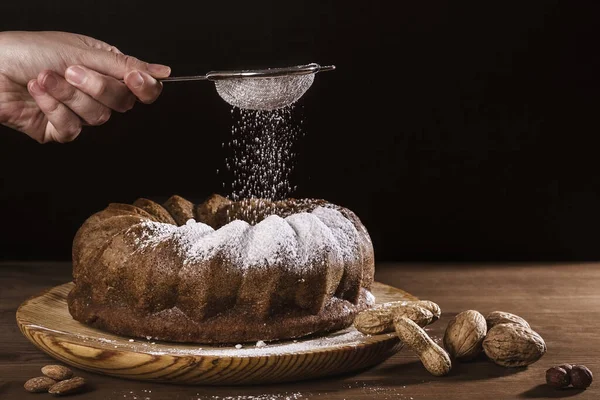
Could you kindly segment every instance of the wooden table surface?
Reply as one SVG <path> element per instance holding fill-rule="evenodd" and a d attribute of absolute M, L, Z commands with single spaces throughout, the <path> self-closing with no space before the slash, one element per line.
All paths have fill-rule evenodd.
<path fill-rule="evenodd" d="M 484 313 L 496 310 L 512 312 L 524 317 L 546 341 L 548 352 L 540 361 L 526 368 L 503 368 L 483 359 L 469 363 L 455 364 L 447 377 L 434 377 L 427 372 L 413 354 L 405 349 L 378 366 L 359 374 L 302 382 L 267 386 L 221 387 L 181 386 L 124 380 L 75 370 L 76 374 L 85 377 L 90 384 L 86 392 L 69 397 L 78 399 L 135 400 L 183 399 L 188 400 L 239 400 L 358 399 L 542 399 L 566 398 L 600 400 L 600 275 L 600 264 L 564 264 L 514 264 L 510 265 L 488 264 L 451 265 L 439 264 L 386 264 L 377 266 L 376 280 L 401 288 L 423 299 L 433 300 L 441 306 L 442 318 L 428 328 L 430 335 L 439 341 L 450 318 L 463 310 L 474 309 Z M 22 336 L 15 322 L 15 310 L 26 299 L 42 290 L 70 281 L 70 265 L 66 263 L 0 263 L 0 399 L 53 398 L 48 394 L 29 394 L 24 391 L 23 384 L 28 378 L 40 375 L 40 367 L 56 361 L 36 348 Z M 586 390 L 569 389 L 557 390 L 545 386 L 545 370 L 560 363 L 584 364 L 596 373 L 598 381 Z"/>

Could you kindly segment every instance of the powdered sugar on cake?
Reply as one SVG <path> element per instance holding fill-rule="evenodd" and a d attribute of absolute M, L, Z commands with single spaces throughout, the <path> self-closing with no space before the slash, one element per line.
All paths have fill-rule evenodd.
<path fill-rule="evenodd" d="M 186 246 L 186 256 L 184 260 L 185 264 L 195 261 L 202 261 L 212 259 L 217 253 L 232 262 L 236 262 L 240 260 L 241 256 L 241 250 L 245 241 L 245 237 L 250 226 L 247 222 L 240 220 L 236 220 L 222 227 L 216 231 L 204 224 L 198 223 L 195 225 L 203 225 L 211 230 L 194 241 L 190 247 Z M 192 242 L 191 238 L 187 237 L 188 241 Z"/>
<path fill-rule="evenodd" d="M 353 223 L 346 218 L 338 211 L 332 208 L 318 207 L 312 213 L 329 228 L 340 247 L 345 262 L 356 262 L 359 257 L 359 235 L 357 230 Z"/>
<path fill-rule="evenodd" d="M 316 259 L 325 253 L 329 264 L 341 265 L 345 262 L 355 262 L 358 254 L 359 240 L 358 233 L 354 225 L 337 210 L 325 207 L 317 207 L 311 212 L 301 212 L 282 218 L 273 214 L 253 226 L 242 220 L 235 220 L 216 230 L 204 223 L 188 220 L 185 225 L 177 227 L 170 224 L 151 221 L 144 221 L 129 229 L 140 251 L 152 248 L 165 241 L 174 243 L 185 264 L 209 260 L 219 254 L 236 266 L 243 269 L 277 265 L 290 269 L 298 270 L 314 268 L 326 260 Z"/>
<path fill-rule="evenodd" d="M 178 228 L 174 225 L 146 220 L 138 224 L 133 226 L 127 230 L 126 235 L 132 237 L 138 248 L 138 249 L 143 250 L 148 248 L 152 248 L 159 244 L 172 235 Z M 135 228 L 135 234 L 133 233 Z"/>
<path fill-rule="evenodd" d="M 287 266 L 296 263 L 298 259 L 298 250 L 300 246 L 296 234 L 290 225 L 282 218 L 276 215 L 271 215 L 256 225 L 250 230 L 249 235 L 248 245 L 245 251 L 246 255 L 243 259 L 243 268 L 248 268 L 253 266 L 268 265 L 280 265 Z"/>

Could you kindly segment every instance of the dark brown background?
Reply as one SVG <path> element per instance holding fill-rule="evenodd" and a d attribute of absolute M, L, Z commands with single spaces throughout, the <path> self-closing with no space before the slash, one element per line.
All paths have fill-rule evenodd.
<path fill-rule="evenodd" d="M 215 69 L 265 67 L 315 62 L 337 64 L 337 71 L 318 76 L 296 111 L 305 118 L 305 136 L 298 144 L 299 157 L 295 178 L 299 197 L 320 197 L 351 208 L 360 216 L 372 235 L 378 260 L 522 260 L 599 259 L 600 251 L 595 234 L 600 223 L 600 193 L 597 155 L 599 73 L 597 1 L 433 2 L 346 1 L 292 2 L 271 1 L 167 2 L 156 7 L 142 1 L 2 1 L 2 29 L 75 31 L 102 39 L 141 59 L 171 65 L 175 75 L 203 73 Z M 210 82 L 168 85 L 158 102 L 112 118 L 105 126 L 87 129 L 76 142 L 66 145 L 38 145 L 26 136 L 0 127 L 0 220 L 2 224 L 0 259 L 69 259 L 72 236 L 86 217 L 113 201 L 129 202 L 140 196 L 160 199 L 176 192 L 197 201 L 221 189 L 222 180 L 215 170 L 223 168 L 222 142 L 229 141 L 230 107 L 219 98 Z"/>

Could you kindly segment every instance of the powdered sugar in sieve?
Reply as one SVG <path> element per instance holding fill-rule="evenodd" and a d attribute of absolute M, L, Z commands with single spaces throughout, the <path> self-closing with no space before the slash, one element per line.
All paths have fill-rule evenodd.
<path fill-rule="evenodd" d="M 204 75 L 170 77 L 161 79 L 161 82 L 169 82 L 207 80 L 214 81 L 218 93 L 225 101 L 234 106 L 242 109 L 261 110 L 273 110 L 289 106 L 298 100 L 310 87 L 314 80 L 314 74 L 321 71 L 330 71 L 335 69 L 334 65 L 322 66 L 315 63 L 289 67 L 252 70 L 224 71 L 212 71 Z"/>
<path fill-rule="evenodd" d="M 215 81 L 215 86 L 218 93 L 225 101 L 231 105 L 242 109 L 263 110 L 273 110 L 285 107 L 298 101 L 310 87 L 314 80 L 314 74 L 310 74 L 260 78 L 248 78 L 230 79 Z"/>

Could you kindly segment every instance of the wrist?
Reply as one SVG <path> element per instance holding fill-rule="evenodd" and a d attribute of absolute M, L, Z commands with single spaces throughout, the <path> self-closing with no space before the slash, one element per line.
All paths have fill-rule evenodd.
<path fill-rule="evenodd" d="M 11 38 L 14 34 L 16 32 L 12 31 L 0 31 L 0 55 L 4 49 L 7 47 L 11 40 Z"/>
<path fill-rule="evenodd" d="M 14 60 L 18 53 L 14 51 L 18 48 L 18 35 L 21 33 L 18 31 L 0 31 L 0 60 L 3 60 L 0 63 L 0 73 L 11 75 L 10 71 L 11 72 L 15 69 L 10 67 L 12 66 L 14 67 Z"/>
<path fill-rule="evenodd" d="M 6 40 L 12 33 L 13 35 L 13 31 L 0 31 L 0 41 Z"/>

